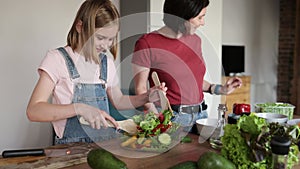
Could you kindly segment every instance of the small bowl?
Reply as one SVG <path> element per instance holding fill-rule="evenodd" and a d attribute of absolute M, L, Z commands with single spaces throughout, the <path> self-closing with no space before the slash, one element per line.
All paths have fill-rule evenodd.
<path fill-rule="evenodd" d="M 280 124 L 286 123 L 288 120 L 288 116 L 286 115 L 274 113 L 256 113 L 257 116 L 262 118 L 266 119 L 266 121 L 270 123 L 275 122 L 279 123 Z"/>
<path fill-rule="evenodd" d="M 297 119 L 288 120 L 287 123 L 287 124 L 291 126 L 295 125 L 299 125 L 300 123 L 300 119 L 299 118 Z"/>
<path fill-rule="evenodd" d="M 199 143 L 203 143 L 210 138 L 213 133 L 215 130 L 217 126 L 218 120 L 219 119 L 208 118 L 204 118 L 206 119 L 198 119 L 196 122 L 199 135 L 198 143 L 199 141 Z"/>

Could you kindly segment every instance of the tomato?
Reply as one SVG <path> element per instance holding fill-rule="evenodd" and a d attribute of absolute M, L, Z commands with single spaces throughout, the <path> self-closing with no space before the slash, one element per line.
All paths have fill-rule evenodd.
<path fill-rule="evenodd" d="M 163 124 L 163 122 L 165 118 L 163 113 L 161 112 L 160 111 L 158 118 L 161 124 L 162 122 Z"/>

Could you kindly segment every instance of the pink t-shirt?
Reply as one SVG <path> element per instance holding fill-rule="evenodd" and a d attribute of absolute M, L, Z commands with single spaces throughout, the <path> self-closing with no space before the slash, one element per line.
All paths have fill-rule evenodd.
<path fill-rule="evenodd" d="M 204 96 L 202 88 L 203 84 L 203 80 L 206 70 L 205 62 L 202 56 L 201 41 L 200 37 L 196 35 L 190 35 L 184 36 L 178 39 L 174 39 L 168 38 L 155 31 L 151 33 L 143 35 L 137 42 L 135 48 L 135 53 L 133 54 L 132 63 L 136 64 L 140 66 L 150 68 L 150 74 L 149 78 L 150 86 L 153 86 L 151 75 L 153 71 L 157 72 L 161 82 L 166 82 L 166 86 L 168 87 L 167 96 L 172 105 L 185 104 L 194 104 L 201 103 Z"/>
<path fill-rule="evenodd" d="M 69 104 L 72 102 L 74 85 L 76 82 L 87 83 L 100 83 L 101 81 L 99 80 L 100 70 L 99 65 L 95 64 L 91 62 L 86 62 L 83 57 L 78 53 L 73 51 L 71 47 L 64 47 L 73 61 L 77 70 L 81 77 L 75 80 L 71 80 L 66 64 L 65 60 L 61 53 L 57 49 L 49 50 L 44 58 L 41 63 L 38 69 L 46 72 L 51 78 L 56 85 L 53 91 L 52 100 L 53 104 Z M 110 87 L 118 85 L 118 78 L 116 75 L 116 69 L 114 63 L 113 58 L 108 55 L 107 64 L 108 68 L 107 77 L 107 87 Z M 62 138 L 66 123 L 66 119 L 52 122 L 55 131 L 58 137 Z"/>

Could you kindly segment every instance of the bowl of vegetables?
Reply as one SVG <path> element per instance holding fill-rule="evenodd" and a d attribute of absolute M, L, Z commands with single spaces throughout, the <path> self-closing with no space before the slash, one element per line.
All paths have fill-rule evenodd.
<path fill-rule="evenodd" d="M 121 147 L 132 150 L 152 152 L 164 152 L 168 150 L 180 142 L 181 137 L 185 137 L 179 132 L 182 131 L 180 125 L 176 123 L 172 123 L 171 120 L 173 113 L 168 110 L 164 110 L 157 115 L 152 112 L 145 114 L 141 114 L 133 116 L 133 120 L 137 126 L 137 133 L 133 135 L 124 135 L 121 139 Z"/>
<path fill-rule="evenodd" d="M 255 104 L 255 112 L 261 112 L 274 113 L 286 115 L 290 121 L 293 117 L 294 111 L 295 106 L 291 104 L 287 103 L 283 103 L 279 102 L 276 103 L 268 102 L 266 103 L 261 103 Z"/>

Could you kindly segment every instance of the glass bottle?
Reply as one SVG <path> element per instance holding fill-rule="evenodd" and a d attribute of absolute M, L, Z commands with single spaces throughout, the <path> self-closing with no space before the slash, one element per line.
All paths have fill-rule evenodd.
<path fill-rule="evenodd" d="M 287 165 L 289 149 L 291 144 L 291 140 L 287 137 L 279 136 L 274 136 L 271 140 L 271 145 L 270 143 L 272 154 L 272 158 L 271 169 L 287 169 Z"/>
<path fill-rule="evenodd" d="M 224 135 L 224 128 L 226 124 L 226 121 L 225 114 L 227 110 L 227 108 L 225 104 L 219 104 L 218 109 L 218 120 L 217 125 L 215 130 L 211 136 L 209 140 L 211 147 L 217 149 L 221 149 L 222 147 L 221 137 Z"/>

